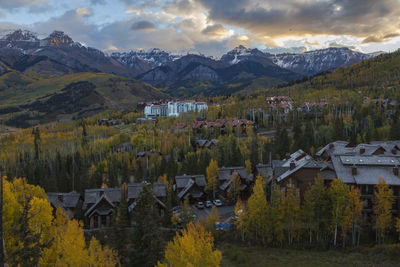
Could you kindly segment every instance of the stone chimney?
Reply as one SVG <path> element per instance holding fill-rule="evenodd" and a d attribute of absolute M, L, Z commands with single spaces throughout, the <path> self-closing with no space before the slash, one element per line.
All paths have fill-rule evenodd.
<path fill-rule="evenodd" d="M 294 161 L 292 160 L 290 163 L 290 170 L 291 170 L 295 169 L 296 165 Z"/>
<path fill-rule="evenodd" d="M 366 148 L 362 147 L 360 149 L 360 154 L 364 154 L 365 153 L 365 149 Z"/>
<path fill-rule="evenodd" d="M 357 175 L 357 169 L 355 165 L 353 165 L 352 168 L 352 173 L 353 177 L 355 175 Z"/>

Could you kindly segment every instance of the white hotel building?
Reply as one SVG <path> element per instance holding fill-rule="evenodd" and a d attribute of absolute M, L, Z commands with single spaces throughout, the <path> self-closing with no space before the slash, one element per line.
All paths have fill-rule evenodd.
<path fill-rule="evenodd" d="M 198 102 L 191 100 L 187 100 L 183 101 L 171 101 L 166 104 L 158 104 L 160 105 L 154 104 L 147 105 L 144 109 L 144 113 L 146 118 L 150 117 L 167 116 L 178 116 L 182 113 L 188 112 L 192 111 L 197 112 L 208 109 L 208 105 L 204 102 Z"/>

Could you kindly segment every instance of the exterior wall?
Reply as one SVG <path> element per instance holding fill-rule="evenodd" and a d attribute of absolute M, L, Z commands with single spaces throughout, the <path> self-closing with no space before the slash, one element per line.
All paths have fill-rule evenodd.
<path fill-rule="evenodd" d="M 295 187 L 299 190 L 298 193 L 300 194 L 300 198 L 303 199 L 304 197 L 305 192 L 309 189 L 318 175 L 320 170 L 316 168 L 315 169 L 311 168 L 303 168 L 305 169 L 301 169 L 294 173 L 289 177 L 285 179 L 280 183 L 277 185 L 282 189 L 280 190 L 284 190 L 286 187 L 290 186 L 290 183 L 294 184 Z"/>
<path fill-rule="evenodd" d="M 153 105 L 147 105 L 144 109 L 145 117 L 169 116 L 179 116 L 181 113 L 193 111 L 197 111 L 197 112 L 208 109 L 208 107 L 206 103 L 200 102 L 198 103 L 194 101 L 171 101 L 167 103 L 169 104 Z"/>

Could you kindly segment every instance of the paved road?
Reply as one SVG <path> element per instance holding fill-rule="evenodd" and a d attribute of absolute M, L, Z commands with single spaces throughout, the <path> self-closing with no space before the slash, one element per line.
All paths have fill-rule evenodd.
<path fill-rule="evenodd" d="M 221 219 L 221 222 L 226 223 L 228 222 L 230 217 L 233 216 L 234 212 L 234 205 L 229 205 L 231 206 L 222 206 L 217 208 Z M 195 205 L 192 205 L 192 209 L 195 213 L 196 214 L 198 219 L 201 219 L 199 218 L 205 219 L 209 216 L 211 212 L 211 208 L 198 209 Z"/>

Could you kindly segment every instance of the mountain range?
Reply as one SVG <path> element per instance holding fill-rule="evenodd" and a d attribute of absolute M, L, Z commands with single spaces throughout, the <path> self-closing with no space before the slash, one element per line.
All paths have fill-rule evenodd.
<path fill-rule="evenodd" d="M 243 46 L 239 46 L 223 55 L 218 59 L 201 55 L 192 54 L 182 55 L 171 54 L 156 48 L 144 51 L 115 52 L 109 55 L 97 49 L 84 46 L 61 31 L 55 31 L 45 38 L 39 39 L 36 34 L 28 31 L 18 30 L 6 35 L 0 39 L 0 48 L 1 60 L 17 67 L 27 62 L 19 63 L 19 58 L 30 62 L 29 67 L 34 66 L 38 61 L 49 60 L 57 70 L 55 74 L 63 73 L 67 71 L 80 72 L 102 72 L 135 78 L 159 87 L 176 87 L 188 80 L 201 79 L 207 80 L 217 84 L 223 84 L 265 76 L 278 79 L 283 82 L 288 81 L 304 76 L 309 76 L 353 64 L 374 56 L 374 54 L 365 54 L 345 48 L 331 48 L 296 54 L 277 54 L 265 53 L 257 49 L 251 49 Z M 26 55 L 47 58 L 25 58 Z"/>
<path fill-rule="evenodd" d="M 174 97 L 212 96 L 239 93 L 246 94 L 258 89 L 267 88 L 295 81 L 304 77 L 350 65 L 375 56 L 377 54 L 365 54 L 345 48 L 331 48 L 296 54 L 273 54 L 254 49 L 239 46 L 218 58 L 209 57 L 198 54 L 175 55 L 159 49 L 108 53 L 83 45 L 60 31 L 55 31 L 45 38 L 38 38 L 36 34 L 29 31 L 17 30 L 7 34 L 0 39 L 0 120 L 5 120 L 10 125 L 27 127 L 38 123 L 83 116 L 111 108 L 134 108 L 138 102 L 159 100 Z"/>

